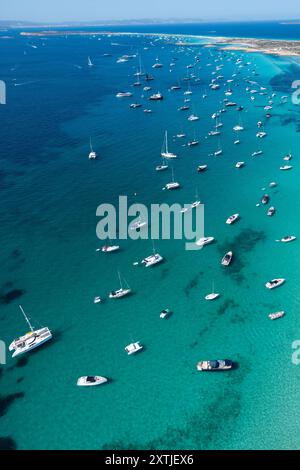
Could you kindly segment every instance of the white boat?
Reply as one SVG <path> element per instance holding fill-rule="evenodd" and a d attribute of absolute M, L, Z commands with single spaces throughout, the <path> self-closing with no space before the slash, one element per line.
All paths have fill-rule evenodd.
<path fill-rule="evenodd" d="M 285 156 L 283 158 L 284 161 L 290 161 L 292 158 L 292 154 L 290 153 Z"/>
<path fill-rule="evenodd" d="M 232 225 L 230 224 L 234 223 L 239 217 L 239 214 L 237 213 L 232 215 L 226 220 L 226 224 Z"/>
<path fill-rule="evenodd" d="M 196 241 L 196 245 L 201 246 L 203 246 L 211 243 L 215 240 L 214 237 L 204 237 L 200 238 L 200 239 Z"/>
<path fill-rule="evenodd" d="M 128 106 L 132 109 L 134 109 L 142 107 L 143 106 L 139 103 L 132 103 Z"/>
<path fill-rule="evenodd" d="M 131 97 L 132 95 L 132 93 L 130 92 L 118 92 L 116 95 L 117 98 Z"/>
<path fill-rule="evenodd" d="M 185 138 L 186 136 L 186 134 L 184 133 L 179 133 L 175 136 L 178 138 Z"/>
<path fill-rule="evenodd" d="M 234 145 L 236 145 L 240 144 L 240 140 L 238 139 L 234 141 Z"/>
<path fill-rule="evenodd" d="M 278 241 L 285 243 L 290 242 L 296 240 L 296 236 L 286 236 L 282 238 Z"/>
<path fill-rule="evenodd" d="M 160 318 L 163 319 L 167 318 L 171 313 L 170 309 L 167 308 L 167 309 L 162 310 L 160 314 Z"/>
<path fill-rule="evenodd" d="M 158 253 L 153 253 L 153 254 L 147 257 L 142 260 L 142 263 L 145 264 L 145 267 L 150 267 L 155 265 L 163 261 L 163 257 Z"/>
<path fill-rule="evenodd" d="M 147 108 L 148 109 L 144 109 L 143 112 L 146 113 L 152 113 L 152 110 Z"/>
<path fill-rule="evenodd" d="M 218 149 L 218 150 L 214 152 L 214 156 L 218 156 L 222 154 L 223 152 L 223 150 L 222 149 Z"/>
<path fill-rule="evenodd" d="M 233 253 L 234 252 L 231 251 L 227 252 L 224 256 L 221 261 L 221 264 L 224 266 L 229 266 L 230 262 L 231 263 L 233 255 Z"/>
<path fill-rule="evenodd" d="M 199 120 L 199 117 L 197 115 L 193 114 L 188 117 L 188 121 L 195 121 Z"/>
<path fill-rule="evenodd" d="M 177 155 L 171 152 L 169 152 L 168 147 L 168 134 L 166 130 L 165 133 L 162 149 L 161 154 L 162 158 L 171 159 L 177 158 Z"/>
<path fill-rule="evenodd" d="M 103 385 L 101 384 L 107 383 L 108 379 L 104 377 L 100 376 L 83 376 L 77 379 L 77 386 L 94 386 Z"/>
<path fill-rule="evenodd" d="M 201 361 L 197 363 L 197 370 L 202 371 L 213 371 L 228 370 L 232 368 L 233 364 L 231 360 L 225 359 L 223 360 L 215 360 Z"/>
<path fill-rule="evenodd" d="M 160 59 L 156 58 L 156 62 L 152 65 L 152 68 L 162 68 L 163 66 L 163 64 L 159 62 L 159 60 Z"/>
<path fill-rule="evenodd" d="M 275 182 L 271 182 L 269 185 L 269 187 L 276 187 L 277 185 L 277 183 Z"/>
<path fill-rule="evenodd" d="M 35 331 L 24 311 L 20 304 L 19 307 L 31 331 L 24 335 L 14 340 L 9 346 L 9 351 L 14 351 L 12 355 L 13 358 L 30 351 L 40 346 L 52 338 L 52 334 L 48 327 L 41 328 Z"/>
<path fill-rule="evenodd" d="M 88 57 L 88 66 L 90 67 L 94 66 L 94 65 L 91 60 L 89 56 Z"/>
<path fill-rule="evenodd" d="M 120 249 L 120 246 L 116 245 L 104 245 L 101 249 L 102 252 L 112 252 L 116 251 Z"/>
<path fill-rule="evenodd" d="M 280 170 L 289 170 L 293 168 L 291 165 L 283 165 L 285 166 L 280 166 Z"/>
<path fill-rule="evenodd" d="M 219 293 L 215 293 L 214 290 L 214 281 L 212 284 L 212 293 L 208 294 L 205 296 L 205 300 L 211 301 L 217 299 L 220 295 Z"/>
<path fill-rule="evenodd" d="M 197 200 L 193 202 L 190 207 L 192 209 L 198 207 L 201 203 L 201 201 L 199 200 Z"/>
<path fill-rule="evenodd" d="M 119 271 L 118 273 L 118 276 L 120 285 L 120 289 L 119 289 L 115 291 L 111 291 L 109 294 L 109 298 L 114 299 L 121 298 L 131 293 L 131 288 L 130 290 L 129 286 L 125 280 L 124 281 L 125 285 L 126 283 L 126 288 L 123 288 L 121 276 Z"/>
<path fill-rule="evenodd" d="M 97 157 L 97 153 L 93 150 L 91 138 L 90 136 L 90 152 L 88 158 L 91 159 L 96 159 Z"/>
<path fill-rule="evenodd" d="M 130 223 L 130 230 L 135 230 L 139 231 L 142 228 L 148 225 L 146 221 L 143 221 L 139 216 L 139 218 L 135 223 L 134 221 L 131 225 Z"/>
<path fill-rule="evenodd" d="M 155 101 L 159 100 L 163 100 L 163 95 L 159 92 L 157 93 L 156 93 L 150 96 L 149 99 L 150 100 Z"/>
<path fill-rule="evenodd" d="M 243 131 L 244 129 L 244 127 L 240 125 L 235 125 L 233 128 L 233 130 L 239 132 L 239 131 Z"/>
<path fill-rule="evenodd" d="M 239 162 L 237 162 L 235 166 L 236 168 L 240 168 L 244 166 L 245 164 L 245 162 L 241 161 Z"/>
<path fill-rule="evenodd" d="M 284 283 L 285 281 L 285 279 L 283 278 L 276 278 L 266 283 L 265 286 L 266 287 L 269 289 L 272 289 L 278 287 Z"/>
<path fill-rule="evenodd" d="M 94 299 L 94 303 L 97 304 L 102 302 L 102 300 L 100 296 L 96 296 Z"/>
<path fill-rule="evenodd" d="M 253 157 L 263 154 L 263 151 L 261 150 L 257 150 L 259 151 L 256 151 L 252 153 L 252 157 Z"/>
<path fill-rule="evenodd" d="M 139 341 L 130 344 L 125 347 L 125 351 L 126 351 L 128 355 L 130 355 L 134 354 L 143 349 L 143 347 L 140 343 Z"/>
<path fill-rule="evenodd" d="M 159 165 L 156 166 L 156 171 L 163 171 L 168 169 L 168 164 L 164 162 L 163 164 Z"/>
<path fill-rule="evenodd" d="M 166 184 L 164 188 L 164 189 L 171 190 L 178 189 L 180 186 L 181 185 L 177 182 L 175 182 L 174 177 L 174 172 L 172 167 L 172 182 Z"/>
<path fill-rule="evenodd" d="M 206 170 L 208 166 L 209 165 L 200 165 L 197 167 L 197 171 L 200 172 L 202 172 Z"/>
<path fill-rule="evenodd" d="M 256 137 L 261 138 L 265 137 L 267 134 L 266 132 L 262 131 L 260 133 L 259 131 L 256 135 Z"/>
<path fill-rule="evenodd" d="M 187 145 L 190 146 L 195 146 L 199 144 L 199 141 L 195 139 L 192 139 L 194 140 L 188 142 Z"/>
<path fill-rule="evenodd" d="M 274 320 L 282 317 L 286 314 L 285 313 L 284 311 L 278 311 L 280 312 L 271 313 L 267 316 L 272 320 Z"/>
<path fill-rule="evenodd" d="M 269 216 L 273 216 L 276 210 L 275 207 L 271 206 L 268 210 L 267 215 Z"/>

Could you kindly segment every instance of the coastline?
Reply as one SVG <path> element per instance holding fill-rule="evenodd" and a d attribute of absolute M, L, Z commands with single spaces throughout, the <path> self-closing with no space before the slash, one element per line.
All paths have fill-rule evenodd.
<path fill-rule="evenodd" d="M 50 37 L 73 36 L 77 35 L 82 36 L 139 36 L 158 37 L 170 39 L 171 38 L 181 38 L 174 43 L 179 46 L 191 46 L 190 42 L 183 40 L 186 39 L 200 40 L 208 41 L 206 47 L 225 44 L 221 49 L 226 50 L 240 50 L 246 52 L 257 52 L 279 56 L 300 56 L 300 40 L 278 40 L 247 38 L 216 36 L 191 35 L 181 34 L 159 33 L 120 32 L 106 31 L 65 31 L 53 30 L 51 31 L 39 31 L 32 32 L 24 31 L 20 32 L 20 36 L 33 37 Z M 199 43 L 193 41 L 193 45 L 203 45 L 203 42 Z"/>

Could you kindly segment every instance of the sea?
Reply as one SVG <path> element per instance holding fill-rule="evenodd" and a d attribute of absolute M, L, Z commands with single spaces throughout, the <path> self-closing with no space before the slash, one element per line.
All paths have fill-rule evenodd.
<path fill-rule="evenodd" d="M 299 449 L 300 368 L 295 341 L 300 340 L 300 284 L 299 155 L 300 108 L 292 97 L 292 83 L 300 78 L 299 59 L 221 49 L 221 45 L 206 47 L 208 40 L 189 37 L 198 35 L 300 40 L 299 24 L 261 23 L 185 24 L 109 27 L 110 32 L 137 33 L 124 35 L 64 35 L 21 36 L 19 30 L 0 31 L 0 78 L 6 85 L 6 105 L 0 105 L 0 248 L 0 346 L 0 448 L 6 449 Z M 186 250 L 184 240 L 155 240 L 155 248 L 164 258 L 164 262 L 149 269 L 135 264 L 153 252 L 151 239 L 112 240 L 121 247 L 115 254 L 95 251 L 107 242 L 97 238 L 97 207 L 105 202 L 117 207 L 119 195 L 128 196 L 128 204 L 188 204 L 199 198 L 204 205 L 205 235 L 214 237 L 216 241 L 200 250 Z M 22 306 L 35 327 L 49 326 L 54 339 L 34 351 L 13 359 L 7 345 L 29 329 L 18 306 Z M 165 130 L 169 136 L 169 149 L 179 157 L 170 163 L 181 188 L 175 192 L 161 190 L 172 179 L 170 169 L 157 173 Z M 197 372 L 196 365 L 199 360 L 228 358 L 235 362 L 233 370 L 216 373 Z M 233 91 L 226 97 L 244 108 L 239 113 L 234 106 L 219 114 L 221 137 L 207 136 L 216 124 L 211 115 L 224 108 L 225 91 Z M 108 384 L 88 388 L 75 386 L 79 376 L 100 375 L 109 378 Z M 110 291 L 119 288 L 118 270 L 132 289 L 132 295 L 116 300 L 107 298 Z M 133 341 L 140 341 L 144 348 L 137 355 L 128 356 L 123 348 Z M 278 277 L 286 278 L 285 285 L 273 290 L 265 289 L 265 282 Z M 155 79 L 146 83 L 143 74 L 141 87 L 132 87 L 140 68 Z M 228 250 L 233 251 L 233 263 L 226 269 L 220 261 Z M 220 297 L 211 303 L 203 297 L 212 291 L 212 282 Z M 270 322 L 268 313 L 285 310 L 285 317 Z M 275 242 L 288 234 L 299 237 L 292 244 Z M 240 219 L 230 227 L 224 222 L 231 214 L 240 213 Z M 149 93 L 162 92 L 164 100 L 150 103 Z M 257 122 L 262 120 L 267 136 L 259 140 Z M 116 99 L 117 92 L 132 91 L 132 98 Z M 90 141 L 99 158 L 89 161 Z M 188 97 L 191 111 L 177 111 Z M 158 315 L 166 307 L 173 312 L 166 320 Z M 265 192 L 271 197 L 268 207 L 260 203 Z M 208 164 L 207 172 L 197 173 L 197 165 Z M 271 204 L 277 209 L 273 218 L 266 215 Z M 187 140 L 199 139 L 199 146 L 188 147 Z M 245 130 L 235 134 L 232 127 L 241 123 Z M 188 122 L 190 112 L 200 116 L 198 121 Z M 280 171 L 279 167 L 287 163 L 294 167 L 289 171 Z M 288 163 L 281 159 L 290 152 L 294 158 Z M 125 62 L 116 62 L 123 55 L 133 56 Z M 131 102 L 139 102 L 143 107 L 130 109 Z M 163 64 L 163 68 L 151 68 L 157 60 Z M 211 90 L 212 78 L 221 88 Z M 237 161 L 245 162 L 243 169 L 234 167 Z M 264 106 L 273 106 L 267 119 Z M 252 158 L 251 154 L 259 149 L 264 154 Z M 219 144 L 223 155 L 213 156 Z M 102 28 L 85 28 L 84 32 L 98 31 Z M 186 133 L 186 138 L 176 138 L 177 133 Z M 95 295 L 104 299 L 95 305 Z M 145 84 L 153 88 L 143 92 Z M 190 88 L 192 95 L 182 94 Z M 88 56 L 94 65 L 88 67 Z"/>

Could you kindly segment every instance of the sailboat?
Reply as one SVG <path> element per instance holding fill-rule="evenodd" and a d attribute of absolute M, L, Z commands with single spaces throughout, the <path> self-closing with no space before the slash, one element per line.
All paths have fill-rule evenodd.
<path fill-rule="evenodd" d="M 201 203 L 200 199 L 199 201 L 198 198 L 198 190 L 196 190 L 196 196 L 195 194 L 196 199 L 191 205 L 191 209 L 198 207 Z"/>
<path fill-rule="evenodd" d="M 126 283 L 127 288 L 123 288 L 121 276 L 119 270 L 118 272 L 118 276 L 120 285 L 120 289 L 119 289 L 115 291 L 111 291 L 109 294 L 109 298 L 115 299 L 116 298 L 120 298 L 125 296 L 131 293 L 131 290 L 125 279 L 124 280 L 125 285 Z"/>
<path fill-rule="evenodd" d="M 165 158 L 163 158 L 163 163 L 161 165 L 157 165 L 156 167 L 156 171 L 160 171 L 167 170 L 168 168 L 168 164 L 166 162 Z"/>
<path fill-rule="evenodd" d="M 25 320 L 29 327 L 30 331 L 24 335 L 16 339 L 10 344 L 9 349 L 11 351 L 15 350 L 11 357 L 15 357 L 30 351 L 35 348 L 41 345 L 52 338 L 52 334 L 48 327 L 40 328 L 42 329 L 35 330 L 31 324 L 21 305 L 19 307 L 25 319 Z"/>
<path fill-rule="evenodd" d="M 95 151 L 93 150 L 92 145 L 91 136 L 90 139 L 90 152 L 88 158 L 91 159 L 96 159 L 97 157 L 97 155 Z"/>
<path fill-rule="evenodd" d="M 94 65 L 91 60 L 89 55 L 88 57 L 88 66 L 90 67 L 94 66 Z"/>
<path fill-rule="evenodd" d="M 152 239 L 153 250 L 153 254 L 145 258 L 140 262 L 146 266 L 144 267 L 150 267 L 159 263 L 163 261 L 163 257 L 158 253 L 155 252 L 155 249 L 154 242 Z"/>
<path fill-rule="evenodd" d="M 214 155 L 217 156 L 221 155 L 223 152 L 221 145 L 220 138 L 219 141 L 218 148 L 214 153 Z"/>
<path fill-rule="evenodd" d="M 175 182 L 174 177 L 174 171 L 172 167 L 172 182 L 166 184 L 166 185 L 164 189 L 172 190 L 174 189 L 178 189 L 180 186 L 181 185 L 177 182 Z"/>
<path fill-rule="evenodd" d="M 171 152 L 169 152 L 168 147 L 168 134 L 166 129 L 161 154 L 161 156 L 164 158 L 172 159 L 177 158 L 177 155 Z"/>
<path fill-rule="evenodd" d="M 220 294 L 219 293 L 215 293 L 214 288 L 214 281 L 212 284 L 212 293 L 208 294 L 205 296 L 205 300 L 214 300 L 220 296 Z"/>

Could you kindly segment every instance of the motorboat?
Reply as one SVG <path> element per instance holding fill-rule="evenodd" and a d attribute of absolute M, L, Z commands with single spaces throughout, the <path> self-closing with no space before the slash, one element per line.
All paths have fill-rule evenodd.
<path fill-rule="evenodd" d="M 156 93 L 150 96 L 149 99 L 150 100 L 154 101 L 157 100 L 163 100 L 163 96 L 162 94 L 158 92 L 159 93 Z"/>
<path fill-rule="evenodd" d="M 116 245 L 104 245 L 101 249 L 102 252 L 114 252 L 120 249 L 120 246 Z"/>
<path fill-rule="evenodd" d="M 265 137 L 267 134 L 265 131 L 260 131 L 262 132 L 258 132 L 256 135 L 256 137 L 261 138 Z"/>
<path fill-rule="evenodd" d="M 142 220 L 140 217 L 135 223 L 134 221 L 131 225 L 130 223 L 130 230 L 135 230 L 139 231 L 142 228 L 146 226 L 147 226 L 147 222 Z"/>
<path fill-rule="evenodd" d="M 125 351 L 126 351 L 128 355 L 130 355 L 134 354 L 143 349 L 143 347 L 140 343 L 139 341 L 130 344 L 125 347 Z"/>
<path fill-rule="evenodd" d="M 203 246 L 211 243 L 215 240 L 214 237 L 203 237 L 201 238 L 196 241 L 196 245 L 199 246 Z"/>
<path fill-rule="evenodd" d="M 284 161 L 289 161 L 293 158 L 292 157 L 291 153 L 290 153 L 285 156 L 283 158 Z"/>
<path fill-rule="evenodd" d="M 192 209 L 198 207 L 201 203 L 201 201 L 199 200 L 197 200 L 193 202 L 190 207 Z"/>
<path fill-rule="evenodd" d="M 191 108 L 187 105 L 184 105 L 180 107 L 179 106 L 178 110 L 183 111 L 189 110 Z"/>
<path fill-rule="evenodd" d="M 224 266 L 229 266 L 232 261 L 233 256 L 233 252 L 232 251 L 228 251 L 230 252 L 227 252 L 224 256 L 221 261 L 221 264 Z"/>
<path fill-rule="evenodd" d="M 186 136 L 186 134 L 182 133 L 176 134 L 176 137 L 179 138 L 185 138 Z"/>
<path fill-rule="evenodd" d="M 256 151 L 252 153 L 252 157 L 253 157 L 263 154 L 263 151 L 261 150 L 257 150 L 259 151 Z"/>
<path fill-rule="evenodd" d="M 262 198 L 261 201 L 262 204 L 267 204 L 269 202 L 270 198 L 266 193 Z"/>
<path fill-rule="evenodd" d="M 240 168 L 244 166 L 245 164 L 245 162 L 241 161 L 239 162 L 237 162 L 235 166 L 236 168 Z"/>
<path fill-rule="evenodd" d="M 129 107 L 133 109 L 139 108 L 143 106 L 139 103 L 131 103 Z"/>
<path fill-rule="evenodd" d="M 280 239 L 280 241 L 284 243 L 290 242 L 296 240 L 296 236 L 286 236 Z"/>
<path fill-rule="evenodd" d="M 291 165 L 283 165 L 285 166 L 280 166 L 280 170 L 289 170 L 293 168 Z"/>
<path fill-rule="evenodd" d="M 171 313 L 171 310 L 167 308 L 167 309 L 162 310 L 160 314 L 160 318 L 163 319 L 167 318 Z"/>
<path fill-rule="evenodd" d="M 97 153 L 93 150 L 91 136 L 90 139 L 90 151 L 88 157 L 90 159 L 96 159 L 97 157 Z"/>
<path fill-rule="evenodd" d="M 100 296 L 96 296 L 94 299 L 94 303 L 97 304 L 102 302 L 102 300 Z"/>
<path fill-rule="evenodd" d="M 229 224 L 230 225 L 234 223 L 239 218 L 239 214 L 237 213 L 232 215 L 226 220 L 226 224 Z"/>
<path fill-rule="evenodd" d="M 232 361 L 227 359 L 223 359 L 225 360 L 213 360 L 201 361 L 197 363 L 197 370 L 202 371 L 214 371 L 227 370 L 232 369 L 233 365 Z"/>
<path fill-rule="evenodd" d="M 30 330 L 29 332 L 22 336 L 12 341 L 12 342 L 9 346 L 9 351 L 14 351 L 12 355 L 13 358 L 23 354 L 32 350 L 40 346 L 51 339 L 52 339 L 52 334 L 48 327 L 45 327 L 35 330 L 26 314 L 21 305 L 18 305 Z"/>
<path fill-rule="evenodd" d="M 277 183 L 275 182 L 271 182 L 269 185 L 270 188 L 278 186 L 277 185 Z"/>
<path fill-rule="evenodd" d="M 217 299 L 220 295 L 219 293 L 215 293 L 214 288 L 214 281 L 212 284 L 212 293 L 208 294 L 205 296 L 205 300 L 210 301 Z"/>
<path fill-rule="evenodd" d="M 197 171 L 200 172 L 202 172 L 206 170 L 208 166 L 209 165 L 200 165 L 197 167 Z"/>
<path fill-rule="evenodd" d="M 101 385 L 108 382 L 108 379 L 104 377 L 100 376 L 84 376 L 77 379 L 77 386 L 96 386 Z"/>
<path fill-rule="evenodd" d="M 275 207 L 271 206 L 268 210 L 267 214 L 268 216 L 272 216 L 274 215 L 276 210 Z"/>
<path fill-rule="evenodd" d="M 199 117 L 197 115 L 193 114 L 188 117 L 188 121 L 195 121 L 199 120 Z"/>
<path fill-rule="evenodd" d="M 285 313 L 284 311 L 278 311 L 280 312 L 271 313 L 268 315 L 269 319 L 274 320 L 282 317 L 286 314 Z"/>
<path fill-rule="evenodd" d="M 199 141 L 195 139 L 192 140 L 187 143 L 188 146 L 195 146 L 199 144 Z"/>
<path fill-rule="evenodd" d="M 142 260 L 142 264 L 146 265 L 144 266 L 146 267 L 150 267 L 155 265 L 163 261 L 163 257 L 158 253 L 155 253 L 147 257 Z"/>
<path fill-rule="evenodd" d="M 152 113 L 152 110 L 147 108 L 142 111 L 145 113 Z"/>
<path fill-rule="evenodd" d="M 266 283 L 265 286 L 266 287 L 269 289 L 272 289 L 278 287 L 284 283 L 285 281 L 285 279 L 283 278 L 276 278 Z"/>

